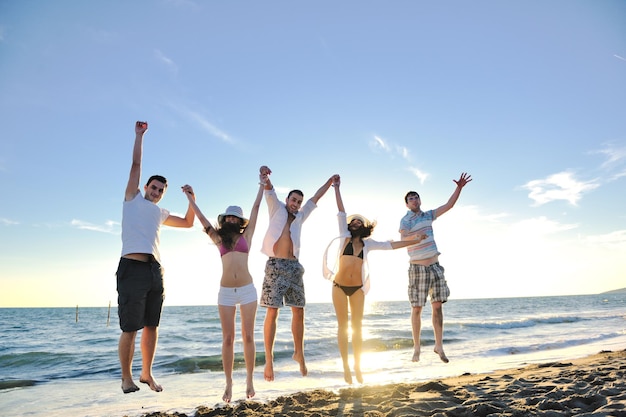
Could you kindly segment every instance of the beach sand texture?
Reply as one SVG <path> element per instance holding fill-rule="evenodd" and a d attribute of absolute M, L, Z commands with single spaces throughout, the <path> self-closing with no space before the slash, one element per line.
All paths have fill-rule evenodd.
<path fill-rule="evenodd" d="M 194 417 L 225 416 L 287 416 L 310 417 L 337 416 L 372 417 L 411 416 L 605 416 L 626 417 L 626 350 L 614 352 L 605 352 L 579 359 L 531 365 L 522 368 L 502 370 L 487 374 L 466 374 L 456 377 L 411 384 L 405 383 L 342 389 L 337 392 L 317 390 L 279 397 L 266 403 L 248 401 L 216 408 L 198 407 Z M 187 414 L 156 413 L 144 414 L 149 417 L 183 417 Z"/>

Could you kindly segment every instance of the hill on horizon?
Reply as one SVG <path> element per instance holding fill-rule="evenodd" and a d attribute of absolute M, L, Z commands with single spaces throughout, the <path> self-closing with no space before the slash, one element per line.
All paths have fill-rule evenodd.
<path fill-rule="evenodd" d="M 617 289 L 609 291 L 603 292 L 600 294 L 609 294 L 622 293 L 626 293 L 626 288 L 620 288 L 622 289 Z"/>

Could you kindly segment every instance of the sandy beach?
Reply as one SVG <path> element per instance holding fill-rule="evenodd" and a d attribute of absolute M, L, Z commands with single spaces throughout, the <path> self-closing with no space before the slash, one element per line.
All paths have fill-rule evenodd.
<path fill-rule="evenodd" d="M 466 374 L 455 377 L 410 384 L 404 383 L 341 389 L 337 392 L 317 390 L 279 397 L 266 403 L 247 401 L 215 408 L 200 407 L 195 411 L 194 417 L 223 416 L 289 416 L 310 417 L 333 416 L 524 416 L 626 416 L 626 350 L 612 352 L 606 351 L 579 359 L 530 365 L 522 368 L 502 370 L 487 374 Z M 147 417 L 183 417 L 187 414 L 158 412 L 143 415 Z"/>

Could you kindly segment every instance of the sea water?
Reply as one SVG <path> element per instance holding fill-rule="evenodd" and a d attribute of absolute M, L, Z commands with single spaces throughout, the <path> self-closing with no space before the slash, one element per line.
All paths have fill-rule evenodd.
<path fill-rule="evenodd" d="M 0 308 L 0 410 L 6 416 L 135 416 L 154 411 L 180 412 L 192 415 L 197 406 L 221 407 L 224 382 L 221 361 L 221 331 L 217 306 L 166 306 L 163 311 L 157 353 L 153 369 L 155 376 L 164 387 L 164 392 L 155 393 L 142 383 L 140 392 L 122 395 L 117 346 L 120 334 L 115 308 Z M 366 305 L 363 327 L 363 347 L 362 368 L 366 385 L 419 381 L 521 366 L 532 363 L 572 359 L 605 350 L 621 350 L 626 348 L 626 293 L 596 295 L 462 300 L 451 300 L 444 305 L 444 346 L 451 363 L 443 364 L 433 351 L 434 339 L 429 306 L 424 308 L 422 319 L 421 360 L 417 363 L 411 362 L 413 347 L 408 301 L 378 302 Z M 309 373 L 307 377 L 301 377 L 297 363 L 292 360 L 293 344 L 290 329 L 291 311 L 287 308 L 280 311 L 275 348 L 275 382 L 263 381 L 263 322 L 265 310 L 259 307 L 255 332 L 257 355 L 255 374 L 256 401 L 266 401 L 291 393 L 319 388 L 337 390 L 346 387 L 336 341 L 336 320 L 332 304 L 311 304 L 306 307 L 305 351 Z M 245 400 L 245 374 L 241 341 L 238 336 L 235 346 L 236 358 L 233 395 L 233 402 Z M 137 345 L 134 366 L 135 379 L 139 376 L 141 361 Z"/>

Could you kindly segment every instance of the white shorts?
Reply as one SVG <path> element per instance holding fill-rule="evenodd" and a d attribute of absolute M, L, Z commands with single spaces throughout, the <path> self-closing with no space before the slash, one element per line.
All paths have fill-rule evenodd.
<path fill-rule="evenodd" d="M 253 283 L 240 287 L 220 287 L 218 295 L 218 305 L 227 306 L 235 306 L 238 304 L 248 304 L 253 302 L 257 302 L 258 297 L 256 288 Z"/>

